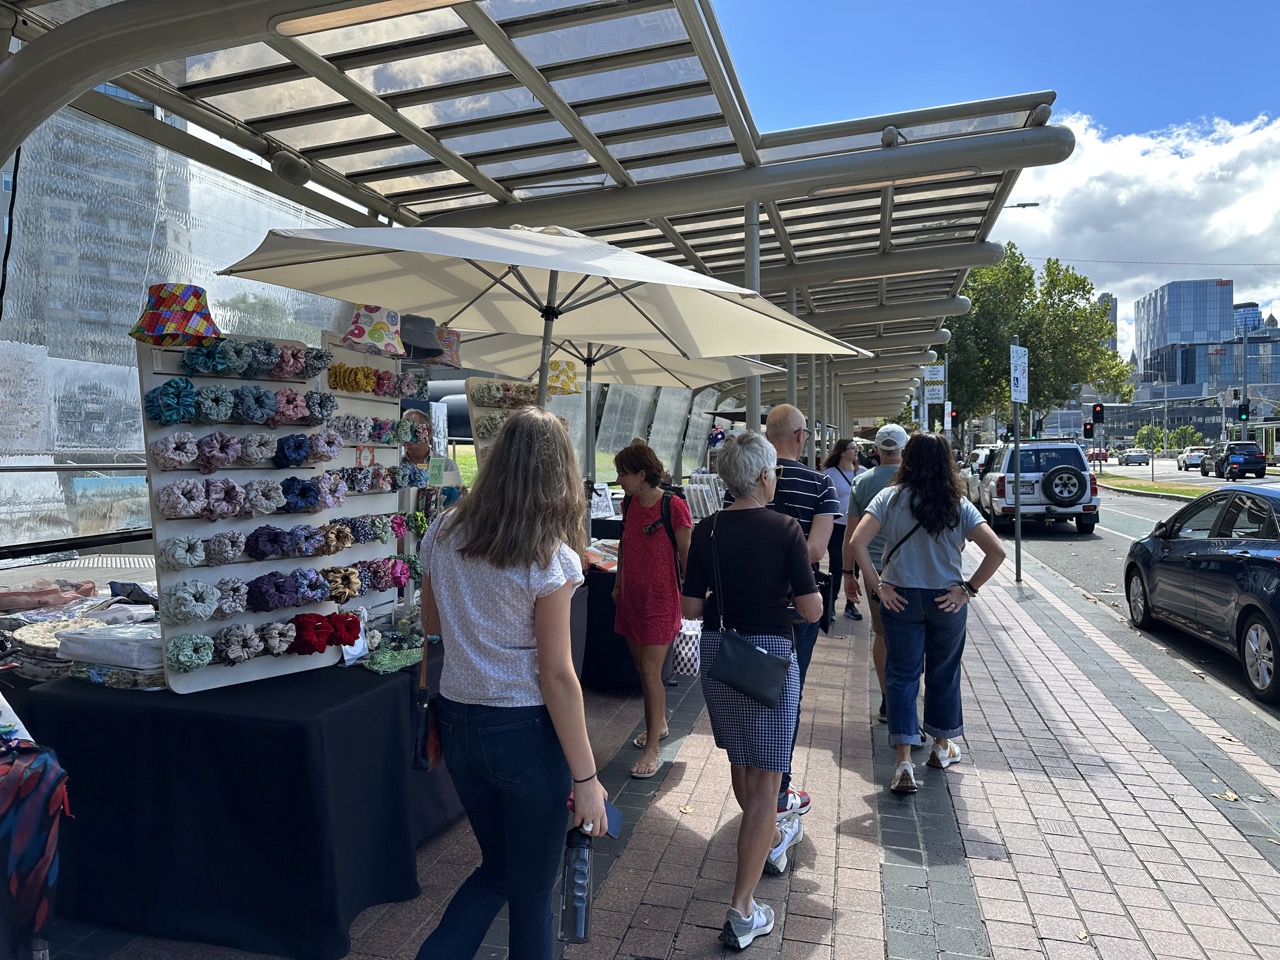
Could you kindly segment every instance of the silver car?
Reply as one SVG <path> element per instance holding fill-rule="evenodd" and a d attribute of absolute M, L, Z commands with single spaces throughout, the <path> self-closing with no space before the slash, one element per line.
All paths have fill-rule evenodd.
<path fill-rule="evenodd" d="M 1199 469 L 1202 460 L 1210 448 L 1206 446 L 1187 446 L 1177 457 L 1177 468 L 1181 471 Z"/>
<path fill-rule="evenodd" d="M 1150 465 L 1150 455 L 1147 450 L 1140 448 L 1127 448 L 1119 454 L 1118 460 L 1119 466 L 1134 465 Z"/>

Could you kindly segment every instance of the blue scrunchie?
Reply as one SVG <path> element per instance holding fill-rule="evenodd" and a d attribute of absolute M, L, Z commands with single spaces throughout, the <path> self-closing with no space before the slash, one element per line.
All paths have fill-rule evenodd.
<path fill-rule="evenodd" d="M 258 527 L 246 538 L 245 553 L 254 560 L 265 560 L 288 554 L 290 546 L 290 540 L 288 532 L 280 528 L 269 525 L 263 525 Z"/>
<path fill-rule="evenodd" d="M 217 342 L 217 351 L 229 374 L 240 375 L 244 373 L 250 361 L 250 354 L 249 345 L 242 341 L 231 339 L 223 339 Z"/>
<path fill-rule="evenodd" d="M 328 600 L 330 596 L 330 589 L 327 579 L 315 569 L 297 568 L 291 572 L 290 576 L 294 583 L 297 594 L 297 605 L 322 602 Z"/>
<path fill-rule="evenodd" d="M 288 531 L 289 543 L 289 553 L 293 556 L 314 556 L 321 552 L 324 542 L 324 535 L 321 530 L 309 524 L 302 524 L 294 527 Z"/>
<path fill-rule="evenodd" d="M 277 401 L 274 393 L 257 386 L 245 386 L 236 389 L 235 412 L 235 420 L 240 423 L 263 424 L 277 411 Z"/>
<path fill-rule="evenodd" d="M 147 418 L 161 425 L 168 425 L 191 422 L 195 411 L 196 391 L 191 381 L 185 377 L 174 377 L 159 386 L 147 391 L 144 396 L 144 408 Z"/>
<path fill-rule="evenodd" d="M 270 340 L 264 339 L 257 339 L 248 344 L 249 361 L 245 370 L 245 375 L 251 378 L 265 375 L 280 362 L 281 354 L 279 346 Z"/>
<path fill-rule="evenodd" d="M 293 434 L 282 437 L 278 440 L 273 462 L 277 467 L 285 468 L 301 466 L 307 458 L 309 451 L 309 440 L 306 434 Z"/>
<path fill-rule="evenodd" d="M 197 346 L 188 347 L 184 352 L 180 363 L 183 369 L 194 375 L 207 375 L 218 376 L 224 374 L 227 370 L 227 362 L 220 349 L 220 341 L 214 341 Z"/>
<path fill-rule="evenodd" d="M 280 485 L 286 501 L 284 509 L 286 513 L 296 513 L 313 512 L 317 507 L 320 496 L 320 490 L 315 481 L 292 477 L 288 477 Z"/>

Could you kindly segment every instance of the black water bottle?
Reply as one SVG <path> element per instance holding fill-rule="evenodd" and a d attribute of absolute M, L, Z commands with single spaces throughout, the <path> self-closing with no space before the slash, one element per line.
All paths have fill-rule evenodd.
<path fill-rule="evenodd" d="M 592 838 L 577 828 L 572 828 L 567 832 L 563 871 L 559 937 L 561 941 L 572 943 L 585 943 L 589 941 L 592 880 L 591 854 L 592 850 Z"/>

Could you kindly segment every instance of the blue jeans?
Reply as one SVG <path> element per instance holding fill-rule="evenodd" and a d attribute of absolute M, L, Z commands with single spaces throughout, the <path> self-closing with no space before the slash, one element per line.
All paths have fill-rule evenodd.
<path fill-rule="evenodd" d="M 885 635 L 887 654 L 885 691 L 890 744 L 919 744 L 916 704 L 922 667 L 925 675 L 924 732 L 938 740 L 964 735 L 961 696 L 961 661 L 965 644 L 967 617 L 967 603 L 954 613 L 943 613 L 934 601 L 944 590 L 894 587 L 908 601 L 904 610 L 896 612 L 881 604 L 880 613 Z"/>
<path fill-rule="evenodd" d="M 456 703 L 440 697 L 438 715 L 444 758 L 481 850 L 482 862 L 456 892 L 435 931 L 422 943 L 417 960 L 473 957 L 503 904 L 509 907 L 510 960 L 551 960 L 553 947 L 552 900 L 568 825 L 567 799 L 571 788 L 571 776 L 546 706 L 503 708 Z"/>
<path fill-rule="evenodd" d="M 816 644 L 819 630 L 819 622 L 810 623 L 800 620 L 793 624 L 795 651 L 799 670 L 800 688 L 800 698 L 797 705 L 797 721 L 793 730 L 792 749 L 793 754 L 798 733 L 799 715 L 799 707 L 802 703 L 804 683 Z M 790 787 L 792 775 L 788 772 L 783 774 L 780 789 L 779 799 L 780 803 Z"/>

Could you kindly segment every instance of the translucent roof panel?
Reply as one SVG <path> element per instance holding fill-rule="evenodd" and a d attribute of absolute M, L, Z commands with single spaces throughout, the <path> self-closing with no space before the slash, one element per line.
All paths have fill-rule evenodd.
<path fill-rule="evenodd" d="M 723 119 L 714 96 L 698 95 L 629 107 L 615 111 L 583 113 L 582 118 L 587 127 L 597 134 L 605 134 L 611 131 L 639 126 L 669 123 L 700 117 L 715 117 L 723 124 Z"/>
<path fill-rule="evenodd" d="M 488 49 L 478 44 L 462 49 L 391 61 L 374 66 L 355 69 L 346 72 L 350 78 L 380 96 L 496 75 L 506 72 L 502 62 Z"/>
<path fill-rule="evenodd" d="M 686 51 L 684 57 L 620 69 L 608 70 L 586 76 L 578 76 L 552 81 L 552 86 L 558 95 L 570 102 L 589 99 L 624 96 L 642 91 L 667 87 L 678 84 L 703 81 L 707 78 L 700 62 L 689 47 L 681 47 Z"/>
<path fill-rule="evenodd" d="M 343 174 L 414 163 L 435 163 L 434 158 L 416 145 L 403 145 L 391 148 L 344 155 L 326 160 L 326 165 Z"/>
<path fill-rule="evenodd" d="M 166 79 L 178 86 L 216 79 L 289 63 L 287 59 L 264 43 L 254 43 L 190 57 L 161 64 L 155 69 Z"/>
<path fill-rule="evenodd" d="M 503 89 L 473 96 L 458 96 L 441 92 L 438 97 L 431 97 L 431 90 L 424 90 L 420 105 L 413 105 L 400 108 L 400 112 L 413 122 L 426 128 L 441 124 L 491 119 L 540 107 L 539 103 L 529 91 L 510 77 L 510 85 Z M 504 128 L 516 131 L 518 127 Z"/>
<path fill-rule="evenodd" d="M 588 23 L 524 37 L 515 37 L 515 44 L 530 62 L 539 67 L 585 56 L 604 57 L 630 50 L 635 46 L 637 37 L 644 37 L 647 44 L 653 45 L 688 39 L 678 12 L 672 10 L 659 12 Z"/>
<path fill-rule="evenodd" d="M 273 136 L 290 145 L 301 150 L 337 141 L 348 141 L 379 137 L 388 137 L 396 135 L 392 130 L 381 122 L 367 115 L 362 114 L 354 117 L 333 120 L 323 125 L 310 125 L 289 129 L 274 131 Z"/>
<path fill-rule="evenodd" d="M 451 149 L 466 155 L 517 148 L 537 144 L 571 141 L 572 137 L 558 121 L 551 121 L 457 136 L 448 136 L 443 139 Z"/>
<path fill-rule="evenodd" d="M 345 98 L 318 80 L 307 78 L 209 97 L 206 102 L 240 119 L 248 119 L 344 102 Z"/>
<path fill-rule="evenodd" d="M 298 40 L 317 53 L 326 56 L 378 46 L 402 43 L 410 39 L 421 38 L 464 29 L 464 25 L 454 12 L 447 8 L 443 8 L 300 36 Z"/>

